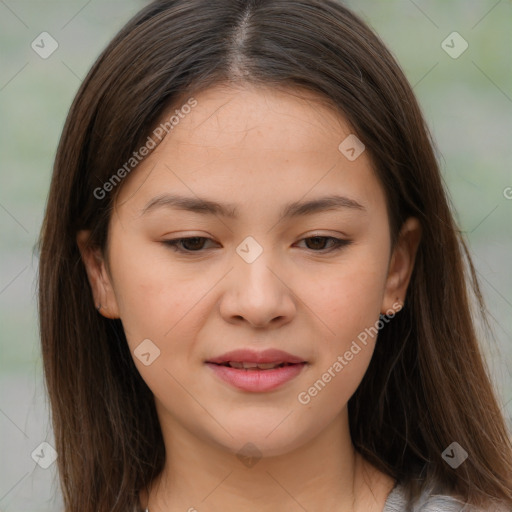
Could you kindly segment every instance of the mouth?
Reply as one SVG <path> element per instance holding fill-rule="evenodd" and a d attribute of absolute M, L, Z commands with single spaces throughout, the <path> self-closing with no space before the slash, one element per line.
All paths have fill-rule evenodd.
<path fill-rule="evenodd" d="M 219 379 L 240 390 L 251 392 L 267 392 L 278 388 L 299 375 L 308 364 L 308 362 L 299 357 L 280 351 L 270 349 L 263 352 L 256 352 L 248 350 L 242 350 L 234 351 L 204 362 Z"/>
<path fill-rule="evenodd" d="M 306 361 L 301 357 L 276 349 L 267 349 L 259 352 L 252 349 L 240 349 L 231 351 L 210 359 L 204 362 L 222 365 L 229 365 L 240 369 L 245 368 L 247 369 L 259 366 L 263 369 L 270 369 L 274 366 L 290 364 L 305 363 Z"/>
<path fill-rule="evenodd" d="M 302 363 L 291 363 L 287 362 L 271 363 L 262 363 L 246 362 L 230 361 L 223 363 L 210 363 L 213 364 L 217 364 L 223 366 L 234 368 L 241 370 L 253 371 L 256 370 L 271 370 L 277 368 L 299 364 L 304 364 Z"/>

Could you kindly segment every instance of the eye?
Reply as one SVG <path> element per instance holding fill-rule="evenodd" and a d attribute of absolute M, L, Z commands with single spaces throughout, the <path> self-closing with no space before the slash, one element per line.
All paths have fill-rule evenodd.
<path fill-rule="evenodd" d="M 328 236 L 314 236 L 302 239 L 301 241 L 313 241 L 308 245 L 312 245 L 309 248 L 313 250 L 313 252 L 329 252 L 337 250 L 342 248 L 350 244 L 351 242 L 350 240 L 342 239 L 337 238 Z M 327 248 L 325 246 L 326 241 L 331 241 L 331 247 Z"/>
<path fill-rule="evenodd" d="M 327 236 L 314 236 L 302 239 L 301 241 L 311 241 L 305 245 L 314 252 L 329 252 L 338 250 L 350 244 L 350 240 L 343 239 Z M 205 241 L 213 241 L 209 238 L 203 237 L 189 237 L 187 238 L 181 238 L 166 240 L 162 243 L 171 247 L 174 251 L 186 254 L 197 253 L 203 252 Z M 331 243 L 330 247 L 325 247 L 327 241 Z"/>
<path fill-rule="evenodd" d="M 204 241 L 212 240 L 205 237 L 189 237 L 187 238 L 179 238 L 170 240 L 166 240 L 163 242 L 177 252 L 186 253 L 200 252 L 203 249 Z"/>

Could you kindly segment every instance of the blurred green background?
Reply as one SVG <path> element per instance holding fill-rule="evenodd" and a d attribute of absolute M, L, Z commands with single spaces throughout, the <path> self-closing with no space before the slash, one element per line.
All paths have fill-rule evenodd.
<path fill-rule="evenodd" d="M 84 76 L 107 42 L 145 2 L 132 0 L 102 1 L 48 1 L 0 0 L 0 407 L 0 510 L 12 512 L 43 512 L 60 509 L 60 500 L 54 465 L 42 470 L 30 456 L 43 440 L 53 443 L 43 385 L 37 323 L 36 294 L 37 255 L 34 246 L 41 224 L 54 156 L 67 111 Z M 456 211 L 456 218 L 469 244 L 493 321 L 497 344 L 485 339 L 483 347 L 509 422 L 512 415 L 512 222 L 512 147 L 512 2 L 491 0 L 389 0 L 385 1 L 351 0 L 346 3 L 375 29 L 397 58 L 414 88 L 434 137 L 443 174 Z M 30 45 L 42 31 L 48 32 L 58 43 L 58 48 L 48 59 L 41 59 Z M 452 58 L 440 44 L 456 30 L 470 46 L 457 58 Z"/>

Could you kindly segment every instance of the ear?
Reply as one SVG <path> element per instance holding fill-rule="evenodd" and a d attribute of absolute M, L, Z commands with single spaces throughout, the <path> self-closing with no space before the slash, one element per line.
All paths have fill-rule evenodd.
<path fill-rule="evenodd" d="M 119 318 L 119 310 L 111 280 L 106 265 L 105 260 L 100 248 L 91 246 L 88 243 L 90 235 L 90 230 L 82 230 L 77 233 L 77 242 L 92 291 L 93 297 L 96 307 L 101 306 L 98 312 L 105 317 L 110 319 Z"/>
<path fill-rule="evenodd" d="M 409 217 L 403 224 L 390 260 L 381 310 L 382 315 L 391 310 L 398 311 L 403 307 L 407 290 L 414 266 L 415 258 L 420 241 L 422 232 L 421 225 L 417 218 L 413 217 Z"/>

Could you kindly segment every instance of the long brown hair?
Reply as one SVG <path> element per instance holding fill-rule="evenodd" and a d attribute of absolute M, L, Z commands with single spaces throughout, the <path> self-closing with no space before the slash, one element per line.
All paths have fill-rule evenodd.
<path fill-rule="evenodd" d="M 44 371 L 50 399 L 61 484 L 66 512 L 124 512 L 138 509 L 138 493 L 163 469 L 165 449 L 151 391 L 140 376 L 132 360 L 120 320 L 109 320 L 97 314 L 76 240 L 78 230 L 91 229 L 90 244 L 105 249 L 110 214 L 122 182 L 101 200 L 96 193 L 148 138 L 160 117 L 180 99 L 219 83 L 249 83 L 291 90 L 308 89 L 345 117 L 365 145 L 386 194 L 393 244 L 404 220 L 411 215 L 420 219 L 423 232 L 403 311 L 381 330 L 372 361 L 360 386 L 349 402 L 350 431 L 355 448 L 369 461 L 407 487 L 413 500 L 432 481 L 442 481 L 449 491 L 476 505 L 498 500 L 512 506 L 512 450 L 510 438 L 477 342 L 471 306 L 472 297 L 484 315 L 484 306 L 470 256 L 454 220 L 420 108 L 401 69 L 379 38 L 356 16 L 335 0 L 158 0 L 145 7 L 130 20 L 99 57 L 79 89 L 68 115 L 59 145 L 40 240 L 39 310 Z M 467 460 L 455 470 L 442 459 L 441 453 L 455 440 L 470 454 Z"/>

